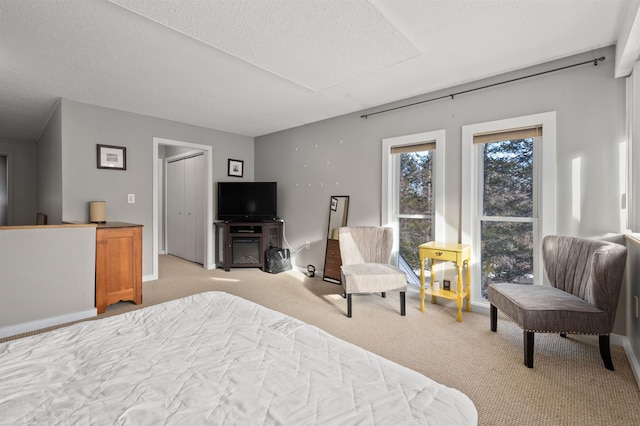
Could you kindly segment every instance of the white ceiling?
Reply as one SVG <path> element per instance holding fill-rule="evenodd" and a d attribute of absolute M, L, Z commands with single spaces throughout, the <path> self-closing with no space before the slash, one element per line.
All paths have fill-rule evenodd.
<path fill-rule="evenodd" d="M 617 43 L 616 75 L 627 76 L 640 54 L 640 0 L 231 0 L 0 0 L 0 138 L 37 141 L 59 97 L 250 136 L 257 136 L 399 100 Z"/>

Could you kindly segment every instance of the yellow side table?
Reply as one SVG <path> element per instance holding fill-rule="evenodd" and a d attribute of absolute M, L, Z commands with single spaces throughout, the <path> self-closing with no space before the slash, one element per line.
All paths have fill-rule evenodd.
<path fill-rule="evenodd" d="M 466 299 L 466 311 L 471 312 L 470 297 L 471 290 L 470 279 L 470 270 L 471 246 L 462 244 L 434 242 L 433 241 L 419 245 L 419 254 L 421 266 L 420 283 L 420 298 L 421 300 L 420 309 L 423 313 L 425 309 L 424 299 L 426 294 L 431 295 L 431 303 L 436 303 L 436 297 L 441 297 L 452 300 L 456 300 L 457 310 L 457 321 L 462 323 L 462 310 L 463 300 Z M 425 289 L 424 259 L 429 258 L 434 260 L 449 261 L 456 263 L 458 270 L 457 288 L 445 291 L 441 286 L 439 289 L 432 288 L 435 281 L 435 262 L 431 265 L 431 284 L 429 289 Z M 466 270 L 466 277 L 463 284 L 463 279 L 462 271 L 464 267 Z"/>

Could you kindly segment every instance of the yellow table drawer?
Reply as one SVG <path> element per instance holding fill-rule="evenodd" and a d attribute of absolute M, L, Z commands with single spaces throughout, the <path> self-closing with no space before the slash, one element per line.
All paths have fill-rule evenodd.
<path fill-rule="evenodd" d="M 447 251 L 435 249 L 425 249 L 421 251 L 422 257 L 426 258 L 430 258 L 443 261 L 451 261 L 456 262 L 459 256 L 459 252 L 451 251 Z"/>

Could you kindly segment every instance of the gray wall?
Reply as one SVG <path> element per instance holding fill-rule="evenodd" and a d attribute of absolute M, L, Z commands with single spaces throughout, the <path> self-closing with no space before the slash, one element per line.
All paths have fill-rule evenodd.
<path fill-rule="evenodd" d="M 254 142 L 253 138 L 161 119 L 66 100 L 62 100 L 62 221 L 88 222 L 88 202 L 92 200 L 103 200 L 107 202 L 107 220 L 143 224 L 143 275 L 152 275 L 152 196 L 152 174 L 154 158 L 152 150 L 154 137 L 213 146 L 213 181 L 227 180 L 227 158 L 245 160 L 245 179 L 253 180 Z M 126 147 L 127 171 L 97 169 L 96 161 L 96 143 Z M 127 194 L 135 194 L 136 200 L 134 204 L 127 203 Z"/>
<path fill-rule="evenodd" d="M 441 129 L 446 129 L 445 201 L 447 240 L 457 240 L 460 221 L 461 189 L 461 128 L 465 125 L 549 111 L 557 111 L 557 233 L 590 237 L 621 233 L 624 227 L 620 219 L 618 152 L 620 143 L 626 141 L 625 120 L 625 79 L 614 79 L 614 48 L 607 48 L 479 82 L 398 102 L 363 112 L 371 112 L 428 99 L 605 56 L 606 60 L 597 66 L 587 65 L 516 82 L 445 100 L 432 102 L 362 119 L 360 112 L 256 138 L 256 180 L 274 180 L 279 182 L 279 214 L 286 222 L 286 237 L 294 248 L 301 248 L 306 240 L 312 241 L 311 250 L 303 250 L 293 258 L 298 267 L 313 263 L 319 269 L 323 268 L 328 216 L 328 202 L 330 195 L 350 195 L 349 225 L 379 224 L 381 219 L 381 140 L 386 138 Z M 629 259 L 629 287 L 625 286 L 621 293 L 614 333 L 627 336 L 638 360 L 640 337 L 638 322 L 631 310 L 633 295 L 638 295 L 638 250 L 635 246 Z M 579 156 L 582 162 L 581 219 L 577 222 L 572 216 L 571 161 Z"/>
<path fill-rule="evenodd" d="M 62 227 L 49 226 L 25 228 L 6 228 L 0 231 L 0 269 L 2 273 L 0 277 L 0 337 L 8 336 L 96 315 L 95 300 L 95 265 L 96 233 L 95 226 L 84 226 L 71 225 Z"/>
<path fill-rule="evenodd" d="M 311 250 L 299 252 L 296 263 L 322 265 L 328 217 L 327 205 L 330 194 L 350 195 L 349 225 L 379 224 L 381 219 L 381 141 L 385 138 L 441 129 L 446 129 L 445 155 L 446 159 L 445 205 L 447 228 L 446 240 L 458 240 L 461 199 L 461 128 L 465 125 L 550 111 L 557 111 L 557 232 L 565 234 L 592 236 L 620 232 L 618 185 L 618 144 L 625 140 L 625 80 L 613 78 L 614 48 L 608 48 L 490 79 L 376 108 L 370 112 L 440 96 L 471 88 L 518 77 L 603 56 L 607 59 L 598 66 L 587 65 L 471 93 L 394 111 L 362 119 L 360 112 L 256 138 L 255 154 L 258 159 L 255 172 L 257 180 L 275 180 L 279 182 L 279 215 L 285 220 L 288 239 L 293 246 L 302 246 L 305 240 L 313 241 Z M 578 156 L 582 157 L 583 175 L 583 197 L 581 221 L 574 221 L 571 215 L 571 160 Z"/>
<path fill-rule="evenodd" d="M 27 141 L 18 141 L 0 138 L 0 154 L 7 155 L 8 159 L 9 173 L 9 203 L 7 215 L 8 225 L 26 225 L 35 224 L 36 217 L 37 159 L 37 148 L 35 142 Z"/>
<path fill-rule="evenodd" d="M 632 135 L 635 135 L 635 146 L 632 152 L 633 157 L 632 162 L 637 167 L 632 167 L 630 171 L 632 182 L 631 203 L 632 214 L 630 228 L 636 233 L 634 238 L 628 238 L 628 246 L 627 290 L 628 297 L 626 301 L 628 308 L 627 336 L 636 361 L 636 371 L 640 371 L 640 318 L 636 317 L 636 298 L 640 298 L 640 201 L 638 197 L 640 192 L 640 148 L 640 104 L 640 61 L 634 67 L 633 75 L 629 78 L 633 93 L 633 103 L 630 107 L 634 113 L 631 119 Z"/>
<path fill-rule="evenodd" d="M 628 318 L 627 337 L 630 343 L 630 347 L 633 352 L 633 357 L 636 361 L 637 366 L 640 367 L 640 319 L 635 316 L 636 302 L 633 296 L 640 297 L 640 234 L 635 234 L 634 238 L 628 238 L 627 279 L 629 283 L 630 292 L 630 296 L 627 302 L 629 314 Z"/>
<path fill-rule="evenodd" d="M 557 111 L 557 233 L 589 237 L 621 232 L 619 202 L 619 143 L 626 139 L 625 120 L 625 80 L 613 78 L 615 49 L 611 47 L 454 88 L 375 108 L 371 112 L 441 96 L 497 82 L 504 81 L 604 56 L 606 60 L 597 66 L 586 65 L 420 105 L 362 119 L 360 112 L 256 138 L 256 180 L 274 180 L 279 182 L 279 214 L 286 222 L 287 240 L 297 249 L 307 240 L 312 240 L 311 250 L 304 250 L 296 255 L 295 262 L 299 266 L 313 264 L 322 269 L 324 257 L 330 195 L 350 195 L 349 225 L 381 224 L 381 142 L 386 138 L 442 129 L 446 129 L 445 158 L 445 183 L 446 241 L 459 241 L 461 194 L 461 128 L 466 125 L 551 111 Z M 571 161 L 577 157 L 582 159 L 582 191 L 581 218 L 578 222 L 572 218 L 572 201 Z M 625 335 L 626 303 L 621 303 L 616 324 L 616 333 Z"/>
<path fill-rule="evenodd" d="M 37 198 L 38 211 L 47 214 L 49 224 L 58 224 L 62 222 L 62 108 L 59 102 L 55 108 L 46 126 L 40 139 L 37 144 L 38 153 Z"/>

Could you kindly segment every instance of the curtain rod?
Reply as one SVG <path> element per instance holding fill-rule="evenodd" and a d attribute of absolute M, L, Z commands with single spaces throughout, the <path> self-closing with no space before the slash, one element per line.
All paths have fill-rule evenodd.
<path fill-rule="evenodd" d="M 443 99 L 448 98 L 454 99 L 455 96 L 472 92 L 505 84 L 538 76 L 575 67 L 576 67 L 592 63 L 595 67 L 600 62 L 605 60 L 604 56 L 595 59 L 582 62 L 537 73 L 500 82 L 462 91 L 446 95 L 413 103 L 362 115 L 359 117 L 366 119 L 371 116 L 384 113 L 417 105 Z"/>

